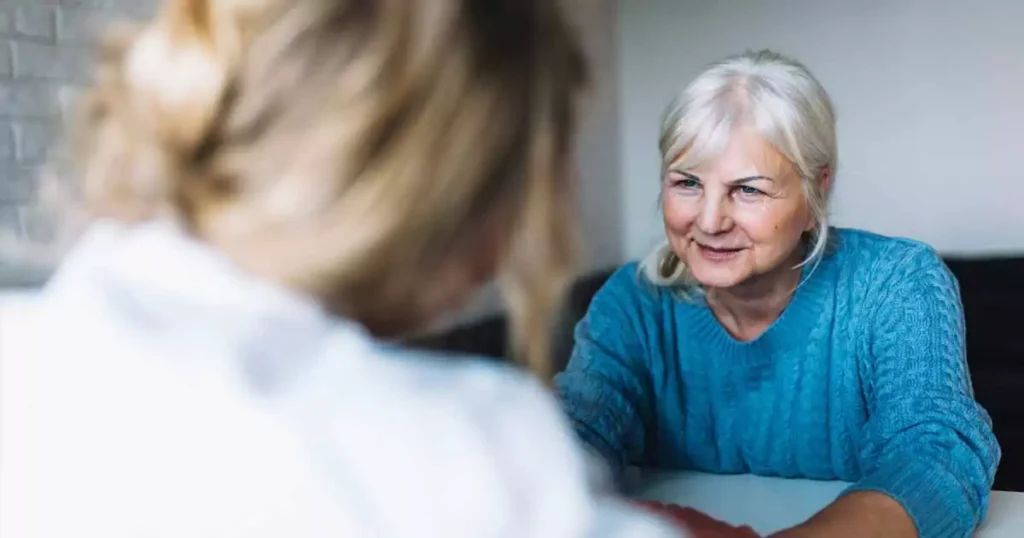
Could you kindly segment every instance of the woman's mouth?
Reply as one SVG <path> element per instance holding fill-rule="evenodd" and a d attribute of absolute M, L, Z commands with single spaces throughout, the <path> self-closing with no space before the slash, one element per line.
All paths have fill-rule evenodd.
<path fill-rule="evenodd" d="M 721 262 L 730 260 L 736 257 L 744 248 L 725 247 L 705 245 L 697 242 L 693 242 L 702 257 L 709 261 L 716 262 Z"/>

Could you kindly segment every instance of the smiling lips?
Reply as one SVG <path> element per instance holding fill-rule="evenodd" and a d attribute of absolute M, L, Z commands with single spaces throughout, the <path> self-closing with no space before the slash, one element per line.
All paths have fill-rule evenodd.
<path fill-rule="evenodd" d="M 743 247 L 715 247 L 707 245 L 694 241 L 693 243 L 697 248 L 702 257 L 709 261 L 718 262 L 727 261 L 732 259 L 740 252 L 746 249 Z"/>

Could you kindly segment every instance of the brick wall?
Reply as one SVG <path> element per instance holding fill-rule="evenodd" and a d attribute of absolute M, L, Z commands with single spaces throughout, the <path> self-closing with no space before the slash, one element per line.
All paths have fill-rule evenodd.
<path fill-rule="evenodd" d="M 37 171 L 49 154 L 54 137 L 59 130 L 62 114 L 73 102 L 78 89 L 87 81 L 92 50 L 91 44 L 98 28 L 113 18 L 139 18 L 149 14 L 155 4 L 154 0 L 0 0 L 0 134 L 0 232 L 13 230 L 19 235 L 25 232 L 26 207 L 36 191 Z"/>

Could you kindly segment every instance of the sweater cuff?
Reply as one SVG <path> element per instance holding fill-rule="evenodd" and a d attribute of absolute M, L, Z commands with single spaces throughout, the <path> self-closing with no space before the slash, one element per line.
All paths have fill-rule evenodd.
<path fill-rule="evenodd" d="M 886 494 L 901 504 L 916 526 L 919 538 L 959 537 L 967 535 L 976 524 L 976 518 L 966 512 L 963 486 L 945 470 L 923 461 L 892 461 L 868 475 L 844 491 L 841 496 L 858 491 L 876 491 Z"/>

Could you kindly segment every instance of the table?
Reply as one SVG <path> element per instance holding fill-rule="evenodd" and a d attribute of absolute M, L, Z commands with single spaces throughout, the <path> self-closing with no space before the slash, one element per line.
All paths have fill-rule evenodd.
<path fill-rule="evenodd" d="M 763 536 L 779 531 L 804 521 L 829 504 L 847 487 L 848 483 L 762 477 L 750 475 L 716 475 L 694 472 L 634 470 L 628 481 L 631 494 L 641 498 L 693 507 L 721 520 L 734 524 L 748 524 Z M 987 518 L 976 534 L 976 538 L 1019 538 L 1024 536 L 1024 493 L 1004 492 L 996 491 L 991 494 Z"/>

